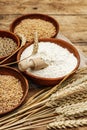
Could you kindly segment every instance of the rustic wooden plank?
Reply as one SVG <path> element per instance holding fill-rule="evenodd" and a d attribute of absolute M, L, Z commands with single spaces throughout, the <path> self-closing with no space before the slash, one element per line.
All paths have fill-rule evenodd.
<path fill-rule="evenodd" d="M 87 57 L 87 45 L 81 45 L 81 46 L 77 44 L 76 47 L 83 52 L 83 55 Z M 86 44 L 87 44 L 87 43 L 86 42 Z"/>
<path fill-rule="evenodd" d="M 0 14 L 14 14 L 12 13 L 17 14 L 33 13 L 40 13 L 55 14 L 77 14 L 75 15 L 80 14 L 87 14 L 87 0 L 65 0 L 67 1 L 63 0 L 54 0 L 56 1 L 52 0 L 31 0 L 33 1 L 29 0 L 18 0 L 20 1 L 16 0 L 0 0 Z"/>
<path fill-rule="evenodd" d="M 63 16 L 57 15 L 49 15 L 52 16 L 59 22 L 60 28 L 60 32 L 62 32 L 62 34 L 69 38 L 72 42 L 76 43 L 77 42 L 85 42 L 86 44 L 87 40 L 87 15 L 85 16 L 67 16 L 67 18 L 64 14 Z M 2 29 L 9 30 L 10 26 L 10 25 L 14 19 L 22 15 L 19 14 L 15 15 L 10 15 L 6 14 L 8 15 L 0 15 L 0 29 Z"/>
<path fill-rule="evenodd" d="M 60 28 L 60 32 L 64 33 L 62 34 L 69 38 L 72 42 L 87 42 L 87 15 L 85 16 L 66 16 L 68 17 L 64 16 L 54 16 L 55 19 L 59 22 Z"/>

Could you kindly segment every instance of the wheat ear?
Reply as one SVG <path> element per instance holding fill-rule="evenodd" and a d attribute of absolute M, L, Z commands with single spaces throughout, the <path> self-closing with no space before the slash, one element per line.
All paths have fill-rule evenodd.
<path fill-rule="evenodd" d="M 65 116 L 71 118 L 69 117 L 73 117 L 77 118 L 87 116 L 87 101 L 83 102 L 81 102 L 76 104 L 66 105 L 64 107 L 60 107 L 56 108 L 56 113 L 59 114 L 63 114 Z"/>
<path fill-rule="evenodd" d="M 35 55 L 38 51 L 38 34 L 39 33 L 35 32 L 34 41 L 34 43 L 32 55 Z"/>
<path fill-rule="evenodd" d="M 48 129 L 52 129 L 56 130 L 61 129 L 72 128 L 76 128 L 84 126 L 87 126 L 87 118 L 82 118 L 84 119 L 80 119 L 66 120 L 62 120 L 58 121 L 58 120 L 54 122 L 48 124 L 47 127 Z"/>
<path fill-rule="evenodd" d="M 49 97 L 49 101 L 45 104 L 48 106 L 52 106 L 53 103 L 59 100 L 66 98 L 68 95 L 68 97 L 72 95 L 74 95 L 78 93 L 78 94 L 82 91 L 86 90 L 87 92 L 87 88 L 85 84 L 84 86 L 85 80 L 87 80 L 87 76 L 85 76 L 85 79 L 84 77 L 81 81 L 80 79 L 81 82 L 77 83 L 80 84 L 73 87 L 68 87 L 70 88 L 66 89 L 63 91 L 58 92 L 58 90 L 56 93 L 52 94 L 50 98 Z M 78 79 L 78 81 L 79 81 L 79 80 Z M 82 85 L 82 83 L 83 83 L 83 84 Z"/>

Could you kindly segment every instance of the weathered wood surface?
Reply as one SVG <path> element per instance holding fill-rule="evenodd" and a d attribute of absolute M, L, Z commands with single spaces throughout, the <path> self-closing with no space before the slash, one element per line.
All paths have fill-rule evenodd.
<path fill-rule="evenodd" d="M 0 0 L 0 13 L 4 14 L 8 13 L 6 14 L 18 14 L 33 13 L 39 12 L 41 13 L 56 14 L 73 14 L 71 15 L 76 14 L 76 15 L 79 14 L 77 15 L 82 14 L 87 14 L 87 0 Z M 3 10 L 4 7 L 4 12 Z"/>
<path fill-rule="evenodd" d="M 22 15 L 22 14 L 35 13 L 42 13 L 47 14 L 53 17 L 59 22 L 60 28 L 60 32 L 68 38 L 77 46 L 87 55 L 87 0 L 0 0 L 0 29 L 9 30 L 10 26 L 10 25 L 14 19 Z M 79 128 L 77 129 L 73 129 L 76 130 L 87 130 L 87 128 Z M 37 129 L 33 129 L 36 130 L 46 130 L 46 128 L 39 128 Z M 33 92 L 31 89 L 32 93 L 30 94 L 33 94 Z M 36 89 L 35 92 L 37 91 Z"/>

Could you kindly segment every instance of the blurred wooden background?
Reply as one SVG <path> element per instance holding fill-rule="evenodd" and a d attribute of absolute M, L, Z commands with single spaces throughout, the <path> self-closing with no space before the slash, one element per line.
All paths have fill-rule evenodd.
<path fill-rule="evenodd" d="M 68 38 L 77 46 L 83 51 L 86 56 L 87 54 L 87 0 L 0 0 L 0 29 L 3 30 L 9 30 L 10 25 L 14 19 L 23 14 L 34 13 L 40 13 L 47 14 L 53 17 L 59 22 L 60 28 L 60 32 Z M 87 128 L 81 128 L 78 130 L 86 130 Z M 45 128 L 41 128 L 40 130 L 45 130 Z"/>

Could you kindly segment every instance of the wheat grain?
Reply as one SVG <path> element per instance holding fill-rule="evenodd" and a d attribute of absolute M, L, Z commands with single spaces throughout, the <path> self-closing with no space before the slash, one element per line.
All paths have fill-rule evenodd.
<path fill-rule="evenodd" d="M 71 117 L 75 117 L 76 118 L 80 117 L 87 116 L 87 101 L 83 102 L 81 102 L 76 104 L 66 105 L 63 107 L 59 106 L 61 107 L 56 108 L 56 113 L 60 114 L 64 114 L 63 115 L 70 118 Z"/>
<path fill-rule="evenodd" d="M 3 120 L 1 121 L 8 119 L 8 123 L 7 121 L 6 125 L 4 121 L 2 125 L 0 128 L 2 130 L 13 130 L 13 129 L 17 130 L 21 129 L 20 130 L 24 129 L 24 130 L 32 128 L 38 127 L 41 125 L 45 125 L 45 126 L 50 122 L 54 122 L 53 118 L 54 119 L 56 119 L 55 121 L 56 123 L 56 121 L 60 123 L 62 120 L 62 126 L 60 126 L 60 128 L 65 128 L 68 126 L 74 127 L 76 123 L 76 127 L 80 125 L 77 124 L 77 120 L 74 118 L 74 114 L 72 111 L 72 115 L 68 116 L 68 113 L 67 115 L 61 114 L 62 116 L 55 115 L 55 108 L 56 106 L 61 109 L 63 108 L 61 107 L 67 106 L 67 109 L 70 104 L 71 104 L 75 110 L 74 112 L 76 112 L 76 108 L 73 106 L 80 102 L 86 102 L 87 100 L 87 81 L 86 76 L 83 77 L 82 74 L 87 75 L 86 71 L 85 70 L 87 70 L 87 68 L 86 68 L 83 70 L 78 70 L 74 76 L 73 75 L 72 79 L 73 80 L 69 79 L 67 81 L 71 80 L 70 81 L 69 83 L 63 80 L 59 85 L 57 85 L 53 88 L 50 90 L 48 90 L 43 93 L 41 92 L 39 97 L 38 93 L 36 97 L 35 95 L 34 98 L 30 98 L 34 100 L 29 104 L 29 100 L 25 105 L 25 107 L 21 107 L 23 108 L 18 110 L 20 111 L 15 111 L 12 115 L 10 114 L 9 118 L 2 118 Z M 57 96 L 57 100 L 51 100 L 49 99 L 52 99 L 52 95 L 50 98 L 50 94 L 57 91 L 58 91 L 61 96 L 61 98 L 58 97 L 58 94 Z M 79 112 L 77 117 L 79 117 L 83 114 L 80 113 L 84 113 L 85 107 L 84 108 L 83 112 L 82 110 L 81 112 L 79 107 Z M 46 103 L 50 101 L 53 101 L 51 102 L 50 102 L 53 108 L 49 108 Z M 66 126 L 64 126 L 63 122 L 66 122 Z M 32 122 L 34 121 L 35 121 L 33 125 Z M 73 123 L 71 122 L 75 122 L 74 126 Z M 62 87 L 61 89 L 61 84 L 62 82 Z M 48 121 L 46 120 L 47 118 L 48 116 Z M 16 125 L 18 127 L 15 127 L 15 123 Z M 79 91 L 76 89 L 79 88 Z M 26 120 L 27 122 L 28 124 L 26 124 Z M 29 126 L 28 125 L 30 123 L 31 123 Z M 63 89 L 63 93 L 60 92 L 62 92 Z M 64 93 L 65 91 L 67 93 Z M 64 94 L 66 95 L 64 96 L 63 94 Z M 80 77 L 80 82 L 79 80 Z M 78 81 L 75 80 L 77 79 Z M 54 117 L 57 116 L 59 117 Z M 39 121 L 40 118 L 40 123 Z M 69 84 L 70 82 L 70 86 Z M 74 86 L 73 84 L 74 82 Z M 54 101 L 54 103 L 52 102 Z M 55 107 L 54 105 L 55 103 Z M 79 120 L 81 120 L 80 118 Z M 44 119 L 44 123 L 43 121 Z M 59 126 L 59 124 L 57 125 Z M 84 123 L 83 125 L 85 125 Z M 70 110 L 71 112 L 71 109 Z M 53 120 L 50 120 L 51 119 Z"/>
<path fill-rule="evenodd" d="M 52 102 L 52 101 L 48 103 L 47 101 L 46 105 L 49 107 L 53 107 L 51 108 L 58 106 L 62 106 L 62 107 L 66 104 L 71 104 L 80 102 L 84 101 L 83 102 L 87 100 L 87 91 L 83 90 L 85 91 L 80 92 L 79 90 L 79 93 L 73 94 L 68 97 L 68 95 L 66 98 L 58 100 Z"/>
<path fill-rule="evenodd" d="M 63 91 L 60 91 L 61 92 L 58 91 L 50 96 L 49 101 L 46 103 L 47 106 L 52 106 L 52 104 L 55 105 L 56 101 L 58 102 L 59 100 L 69 97 L 73 95 L 74 96 L 75 94 L 78 94 L 82 92 L 84 92 L 84 91 L 87 92 L 87 87 L 86 86 L 87 85 L 87 82 L 84 81 L 87 80 L 87 76 L 84 77 L 81 80 L 78 80 L 73 84 L 77 86 L 70 85 L 70 87 L 68 89 L 65 89 Z M 78 85 L 77 85 L 78 84 Z M 71 87 L 72 86 L 72 87 Z"/>
<path fill-rule="evenodd" d="M 38 51 L 38 35 L 36 31 L 35 34 L 34 43 L 32 55 L 36 54 Z"/>
<path fill-rule="evenodd" d="M 27 40 L 28 41 L 31 43 L 34 39 L 34 37 L 33 36 L 35 31 L 39 32 L 38 33 L 38 35 L 39 39 L 44 38 L 49 38 L 54 36 L 56 32 L 56 28 L 54 26 L 51 22 L 40 19 L 25 19 L 21 21 L 20 24 L 17 25 L 14 31 L 16 34 L 23 34 L 24 36 Z"/>
<path fill-rule="evenodd" d="M 84 119 L 80 119 L 66 120 L 61 120 L 61 118 L 58 122 L 58 120 L 47 125 L 47 128 L 50 129 L 55 129 L 56 130 L 61 129 L 72 128 L 76 128 L 84 126 L 87 126 L 87 118 L 82 118 Z"/>
<path fill-rule="evenodd" d="M 21 82 L 13 76 L 7 75 L 0 75 L 0 114 L 9 110 L 10 110 L 16 106 L 20 101 L 23 96 L 23 92 L 21 84 Z"/>
<path fill-rule="evenodd" d="M 15 41 L 13 39 L 5 37 L 1 38 L 3 37 L 0 37 L 0 57 L 2 57 L 10 55 L 13 51 L 17 49 L 17 45 Z"/>

